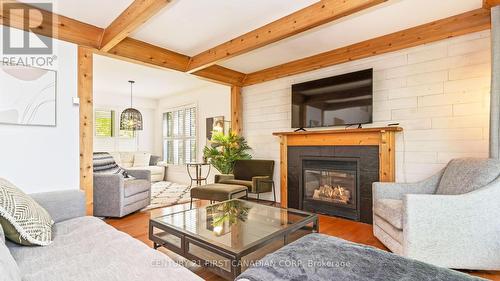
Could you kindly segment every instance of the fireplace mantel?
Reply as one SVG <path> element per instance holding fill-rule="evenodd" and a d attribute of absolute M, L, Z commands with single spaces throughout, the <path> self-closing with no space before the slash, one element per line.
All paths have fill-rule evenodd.
<path fill-rule="evenodd" d="M 377 128 L 345 129 L 335 130 L 323 130 L 300 132 L 277 132 L 272 134 L 280 137 L 280 158 L 281 200 L 281 206 L 287 208 L 287 182 L 288 172 L 287 163 L 288 147 L 293 146 L 379 146 L 379 180 L 385 182 L 390 182 L 395 180 L 395 134 L 403 130 L 401 127 L 379 127 Z"/>

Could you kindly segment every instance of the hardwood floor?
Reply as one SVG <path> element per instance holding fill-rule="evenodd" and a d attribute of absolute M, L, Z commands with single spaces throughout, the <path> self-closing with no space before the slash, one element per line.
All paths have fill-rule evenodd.
<path fill-rule="evenodd" d="M 373 236 L 372 226 L 367 224 L 352 221 L 334 217 L 320 215 L 319 221 L 319 229 L 320 233 L 327 234 L 358 243 L 369 245 L 385 250 L 388 249 Z M 189 209 L 189 203 L 158 209 L 135 213 L 120 219 L 107 219 L 106 222 L 121 231 L 125 232 L 152 247 L 152 243 L 148 238 L 148 227 L 150 217 L 155 217 L 171 213 Z M 209 271 L 193 264 L 187 267 L 205 280 L 216 281 L 225 280 Z M 489 279 L 500 281 L 500 271 L 465 271 L 467 273 Z M 184 259 L 180 256 L 164 249 L 160 250 L 177 261 Z M 195 205 L 200 206 L 208 204 L 206 201 L 197 201 Z"/>

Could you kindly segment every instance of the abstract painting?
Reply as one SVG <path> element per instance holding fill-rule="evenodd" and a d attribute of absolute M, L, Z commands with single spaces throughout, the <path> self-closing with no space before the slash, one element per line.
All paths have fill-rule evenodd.
<path fill-rule="evenodd" d="M 52 70 L 48 70 L 34 67 L 17 65 L 11 65 L 0 63 L 0 123 L 6 124 L 39 126 L 56 126 L 56 87 L 57 73 Z"/>

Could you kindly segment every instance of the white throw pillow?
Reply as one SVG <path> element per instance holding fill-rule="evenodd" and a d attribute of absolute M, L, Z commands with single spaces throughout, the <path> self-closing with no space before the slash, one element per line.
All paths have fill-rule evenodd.
<path fill-rule="evenodd" d="M 34 245 L 45 246 L 51 244 L 52 240 L 52 226 L 54 223 L 49 213 L 34 200 L 11 183 L 4 179 L 0 178 L 0 221 L 6 238 L 18 244 L 25 245 Z"/>
<path fill-rule="evenodd" d="M 120 153 L 118 152 L 109 152 L 109 153 L 113 158 L 116 163 L 116 164 L 121 165 L 122 162 Z"/>
<path fill-rule="evenodd" d="M 150 153 L 135 153 L 134 156 L 134 162 L 133 167 L 145 167 L 149 166 L 151 155 Z"/>

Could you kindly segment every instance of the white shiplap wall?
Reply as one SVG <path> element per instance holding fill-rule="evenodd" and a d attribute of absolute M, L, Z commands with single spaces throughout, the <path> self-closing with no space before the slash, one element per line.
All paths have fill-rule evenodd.
<path fill-rule="evenodd" d="M 273 131 L 291 131 L 291 84 L 342 74 L 368 68 L 374 68 L 374 123 L 365 127 L 385 126 L 390 123 L 400 123 L 405 132 L 398 135 L 396 156 L 397 168 L 397 182 L 413 182 L 424 178 L 439 170 L 452 158 L 473 156 L 478 157 L 486 157 L 488 153 L 488 125 L 490 74 L 490 31 L 485 31 L 352 62 L 244 88 L 243 93 L 243 133 L 252 148 L 255 158 L 272 159 L 276 161 L 275 180 L 279 191 L 279 138 L 272 136 Z"/>

